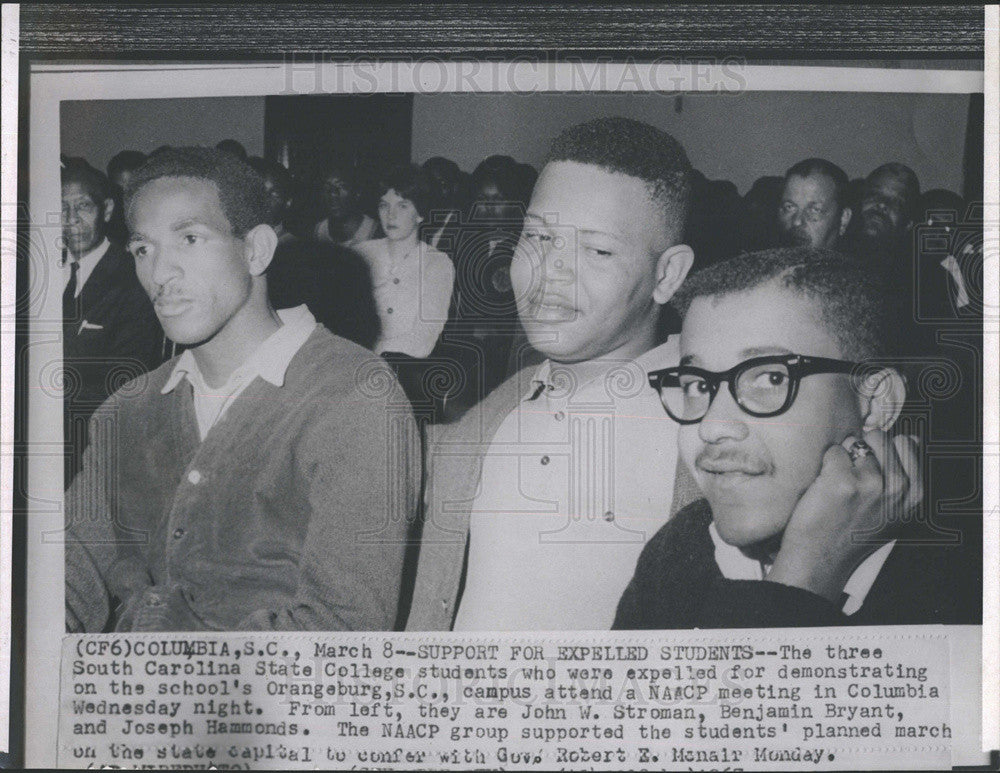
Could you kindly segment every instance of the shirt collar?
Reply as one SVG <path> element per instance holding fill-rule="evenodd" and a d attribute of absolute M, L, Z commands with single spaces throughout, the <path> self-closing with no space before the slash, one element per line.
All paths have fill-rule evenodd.
<path fill-rule="evenodd" d="M 644 353 L 630 362 L 626 367 L 635 371 L 634 375 L 645 383 L 647 371 L 676 365 L 679 359 L 678 336 L 670 336 L 665 342 Z M 547 358 L 535 371 L 530 380 L 529 387 L 522 397 L 522 401 L 535 400 L 544 390 L 557 391 L 560 385 L 558 375 L 559 364 L 555 365 Z M 578 390 L 606 377 L 612 371 L 619 367 L 619 363 L 608 363 L 606 369 L 583 384 L 576 386 Z M 553 369 L 557 371 L 553 379 Z"/>
<path fill-rule="evenodd" d="M 78 265 L 77 282 L 77 294 L 78 296 L 83 286 L 99 262 L 107 252 L 111 245 L 109 240 L 106 236 L 100 244 L 82 256 L 76 261 Z"/>
<path fill-rule="evenodd" d="M 283 325 L 268 337 L 230 377 L 229 384 L 242 377 L 254 378 L 258 376 L 277 387 L 283 386 L 285 375 L 291 360 L 315 329 L 317 321 L 304 304 L 296 307 L 276 311 Z M 204 385 L 204 380 L 192 352 L 189 348 L 181 354 L 161 392 L 165 394 L 171 392 L 185 376 L 194 386 Z"/>
<path fill-rule="evenodd" d="M 842 607 L 843 614 L 850 615 L 859 610 L 894 546 L 897 541 L 893 540 L 881 546 L 864 560 L 855 570 L 845 585 L 843 594 L 845 598 Z M 759 581 L 764 579 L 769 568 L 766 564 L 748 557 L 738 548 L 725 542 L 718 534 L 714 521 L 708 526 L 715 550 L 715 560 L 725 578 L 731 580 L 746 580 Z"/>

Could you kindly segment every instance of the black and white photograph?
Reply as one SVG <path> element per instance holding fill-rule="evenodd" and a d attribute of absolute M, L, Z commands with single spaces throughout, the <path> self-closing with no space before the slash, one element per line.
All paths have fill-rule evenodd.
<path fill-rule="evenodd" d="M 24 562 L 20 679 L 20 765 L 147 767 L 701 768 L 861 769 L 995 764 L 995 652 L 997 543 L 996 382 L 997 307 L 996 46 L 981 55 L 794 57 L 568 56 L 556 49 L 514 57 L 326 57 L 276 46 L 272 59 L 31 61 L 22 57 L 18 201 L 16 339 L 19 446 L 25 449 L 14 551 Z"/>

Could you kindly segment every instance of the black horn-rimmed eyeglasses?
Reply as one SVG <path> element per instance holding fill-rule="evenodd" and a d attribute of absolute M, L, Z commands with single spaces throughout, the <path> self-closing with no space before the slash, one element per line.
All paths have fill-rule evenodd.
<path fill-rule="evenodd" d="M 680 424 L 693 424 L 701 421 L 707 413 L 722 382 L 726 382 L 734 401 L 747 414 L 760 418 L 777 416 L 788 410 L 794 402 L 800 381 L 805 376 L 822 373 L 850 373 L 858 367 L 857 363 L 843 360 L 794 354 L 755 357 L 742 362 L 725 372 L 715 372 L 692 366 L 685 365 L 648 372 L 649 384 L 656 390 L 668 415 Z"/>

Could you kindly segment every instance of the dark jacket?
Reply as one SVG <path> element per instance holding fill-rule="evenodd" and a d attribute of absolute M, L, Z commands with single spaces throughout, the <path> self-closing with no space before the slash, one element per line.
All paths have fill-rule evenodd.
<path fill-rule="evenodd" d="M 620 600 L 613 629 L 753 628 L 901 624 L 979 624 L 981 620 L 981 552 L 978 534 L 982 523 L 970 523 L 962 530 L 962 542 L 943 545 L 942 536 L 913 530 L 896 543 L 859 611 L 848 617 L 826 599 L 802 589 L 765 581 L 726 580 L 714 558 L 714 545 L 708 528 L 713 516 L 706 500 L 702 499 L 689 505 L 655 534 L 641 554 L 634 577 Z"/>
<path fill-rule="evenodd" d="M 73 444 L 73 451 L 68 458 L 67 472 L 72 476 L 81 467 L 80 453 L 87 443 L 87 423 L 91 414 L 121 386 L 162 363 L 164 359 L 164 336 L 151 302 L 137 279 L 132 256 L 113 242 L 94 268 L 76 300 L 74 314 L 63 319 L 64 365 L 67 372 L 64 401 L 67 424 L 67 442 Z"/>

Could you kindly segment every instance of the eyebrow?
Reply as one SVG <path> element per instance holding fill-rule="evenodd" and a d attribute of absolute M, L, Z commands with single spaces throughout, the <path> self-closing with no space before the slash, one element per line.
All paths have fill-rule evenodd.
<path fill-rule="evenodd" d="M 623 236 L 614 232 L 597 229 L 591 229 L 578 228 L 574 229 L 581 235 L 590 236 L 604 236 L 620 242 L 626 241 Z M 560 226 L 560 223 L 550 223 L 542 216 L 529 212 L 525 214 L 525 221 L 532 221 L 532 224 L 536 224 L 550 226 Z M 574 227 L 572 226 L 562 225 L 565 227 Z"/>
<path fill-rule="evenodd" d="M 764 347 L 752 347 L 744 349 L 739 352 L 740 362 L 753 357 L 780 354 L 792 354 L 792 351 L 784 347 L 776 346 L 768 346 Z M 695 362 L 697 358 L 696 355 L 689 354 L 683 356 L 680 360 L 680 365 L 689 365 Z"/>
<path fill-rule="evenodd" d="M 198 218 L 186 218 L 179 221 L 175 221 L 171 226 L 171 231 L 177 231 L 182 230 L 191 226 L 196 225 L 214 229 L 216 227 L 205 220 Z"/>

